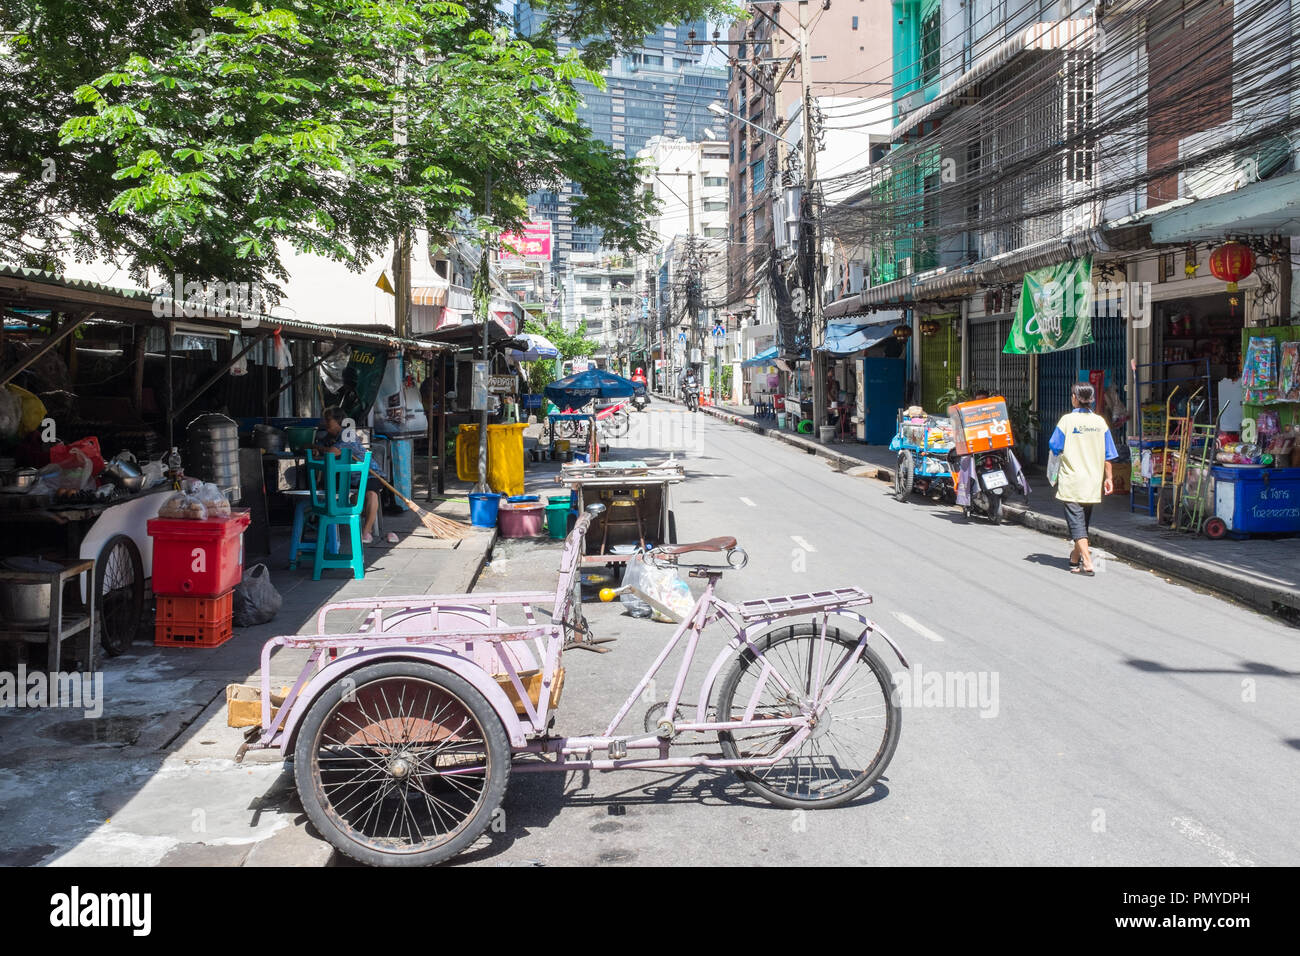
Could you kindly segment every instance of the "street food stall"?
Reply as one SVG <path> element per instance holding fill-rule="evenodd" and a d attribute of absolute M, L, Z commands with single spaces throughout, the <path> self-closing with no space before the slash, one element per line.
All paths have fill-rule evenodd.
<path fill-rule="evenodd" d="M 663 462 L 626 461 L 564 464 L 557 481 L 570 489 L 575 499 L 571 510 L 582 515 L 590 504 L 604 504 L 605 512 L 596 518 L 587 536 L 583 564 L 589 566 L 625 563 L 630 553 L 655 545 L 677 542 L 676 516 L 672 508 L 671 488 L 686 478 L 682 463 L 673 457 Z"/>
<path fill-rule="evenodd" d="M 325 326 L 170 298 L 170 294 L 118 288 L 0 264 L 0 520 L 21 530 L 0 539 L 0 581 L 5 559 L 41 559 L 71 567 L 84 558 L 94 561 L 93 571 L 82 575 L 82 591 L 94 581 L 96 631 L 108 654 L 122 653 L 149 619 L 145 596 L 153 568 L 153 543 L 146 528 L 173 491 L 173 480 L 179 472 L 212 483 L 230 504 L 249 504 L 261 542 L 269 541 L 261 457 L 274 448 L 275 429 L 243 434 L 237 420 L 254 414 L 267 426 L 272 415 L 293 415 L 314 425 L 321 404 L 313 374 L 321 364 L 354 347 L 383 356 L 401 354 L 430 358 L 450 349 L 445 345 L 394 336 L 391 332 Z M 0 606 L 0 632 L 14 622 Z"/>

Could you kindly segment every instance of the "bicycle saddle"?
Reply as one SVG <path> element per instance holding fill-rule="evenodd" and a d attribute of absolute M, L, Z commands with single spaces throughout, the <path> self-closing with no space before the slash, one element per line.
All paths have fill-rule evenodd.
<path fill-rule="evenodd" d="M 663 545 L 655 549 L 662 554 L 671 555 L 679 555 L 691 552 L 714 552 L 729 551 L 736 548 L 737 542 L 735 537 L 723 536 L 697 542 Z"/>

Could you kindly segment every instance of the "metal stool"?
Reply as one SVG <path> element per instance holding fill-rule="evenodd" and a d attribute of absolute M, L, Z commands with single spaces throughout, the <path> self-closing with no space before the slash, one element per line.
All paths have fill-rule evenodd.
<path fill-rule="evenodd" d="M 642 551 L 647 550 L 637 491 L 629 493 L 612 494 L 608 497 L 601 495 L 601 501 L 609 507 L 604 517 L 600 550 L 599 554 L 605 554 L 607 549 L 608 532 L 611 525 L 636 525 L 639 545 Z M 622 517 L 616 519 L 615 515 L 620 512 L 625 512 L 628 508 L 632 509 L 634 516 L 632 520 Z"/>

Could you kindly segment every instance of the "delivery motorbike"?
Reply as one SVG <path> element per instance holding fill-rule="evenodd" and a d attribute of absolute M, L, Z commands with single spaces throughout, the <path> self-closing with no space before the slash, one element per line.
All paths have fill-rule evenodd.
<path fill-rule="evenodd" d="M 994 396 L 950 406 L 948 411 L 954 427 L 955 449 L 949 454 L 957 484 L 957 501 L 967 519 L 973 515 L 985 517 L 994 525 L 1001 524 L 1004 499 L 1014 491 L 1027 496 L 1028 488 L 1013 451 L 1014 439 L 1004 397 Z"/>

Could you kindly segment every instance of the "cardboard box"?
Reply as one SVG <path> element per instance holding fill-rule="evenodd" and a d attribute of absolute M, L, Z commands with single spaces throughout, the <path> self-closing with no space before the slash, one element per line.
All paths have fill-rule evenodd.
<path fill-rule="evenodd" d="M 1113 494 L 1120 495 L 1130 494 L 1132 466 L 1131 462 L 1112 462 Z"/>
<path fill-rule="evenodd" d="M 262 722 L 261 685 L 243 684 L 229 684 L 226 693 L 228 716 L 227 722 L 229 727 L 235 728 L 260 726 Z M 281 688 L 278 694 L 273 692 L 271 698 L 271 715 L 273 720 L 289 693 L 290 688 L 286 686 Z"/>
<path fill-rule="evenodd" d="M 949 406 L 948 414 L 953 424 L 954 441 L 959 455 L 978 454 L 997 449 L 1013 447 L 1014 442 L 1005 399 L 999 396 Z"/>

